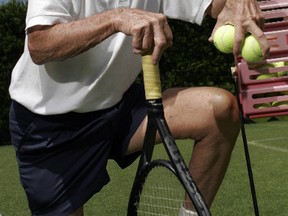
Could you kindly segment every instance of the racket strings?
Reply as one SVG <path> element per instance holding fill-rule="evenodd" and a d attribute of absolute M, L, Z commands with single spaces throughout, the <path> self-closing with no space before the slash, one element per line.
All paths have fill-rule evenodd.
<path fill-rule="evenodd" d="M 178 216 L 180 207 L 183 203 L 184 199 L 184 195 L 185 193 L 183 188 L 177 177 L 168 169 L 163 167 L 157 167 L 152 169 L 149 174 L 144 184 L 139 203 L 138 210 L 138 215 L 142 216 L 147 215 L 159 216 L 157 215 L 165 216 Z"/>

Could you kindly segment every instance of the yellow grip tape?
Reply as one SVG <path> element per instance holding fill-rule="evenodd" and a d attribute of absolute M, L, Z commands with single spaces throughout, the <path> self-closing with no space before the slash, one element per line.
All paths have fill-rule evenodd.
<path fill-rule="evenodd" d="M 152 59 L 151 55 L 143 55 L 142 58 L 142 64 L 144 83 L 145 89 L 145 93 L 146 99 L 151 100 L 158 99 L 162 98 L 161 83 L 160 78 L 160 74 L 158 65 L 152 64 Z"/>

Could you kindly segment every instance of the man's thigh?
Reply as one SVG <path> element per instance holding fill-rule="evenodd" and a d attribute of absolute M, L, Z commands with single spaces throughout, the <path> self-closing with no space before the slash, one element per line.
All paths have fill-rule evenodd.
<path fill-rule="evenodd" d="M 163 102 L 165 117 L 172 134 L 175 139 L 185 139 L 190 138 L 195 140 L 203 138 L 211 129 L 215 124 L 215 105 L 220 104 L 224 111 L 225 104 L 230 104 L 234 99 L 233 95 L 227 91 L 223 89 L 211 87 L 195 87 L 191 88 L 174 88 L 168 89 L 163 92 Z M 128 153 L 130 153 L 141 150 L 142 148 L 144 138 L 147 124 L 147 116 L 141 124 L 131 139 L 128 149 Z M 162 142 L 157 134 L 156 143 Z"/>

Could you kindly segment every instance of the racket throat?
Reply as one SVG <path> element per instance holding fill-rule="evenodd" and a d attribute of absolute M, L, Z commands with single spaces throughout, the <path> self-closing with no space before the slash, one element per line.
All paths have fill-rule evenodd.
<path fill-rule="evenodd" d="M 162 99 L 157 99 L 155 100 L 147 100 L 147 106 L 148 110 L 147 112 L 148 120 L 147 125 L 142 152 L 139 163 L 138 167 L 137 174 L 139 174 L 139 171 L 148 163 L 152 160 L 152 157 L 155 144 L 155 140 L 158 126 L 157 125 L 157 120 L 155 120 L 164 115 L 163 108 Z"/>

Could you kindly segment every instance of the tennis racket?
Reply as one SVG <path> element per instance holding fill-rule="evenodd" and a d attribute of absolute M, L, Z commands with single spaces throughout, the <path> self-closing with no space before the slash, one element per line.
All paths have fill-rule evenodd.
<path fill-rule="evenodd" d="M 211 215 L 209 210 L 204 200 L 191 176 L 183 158 L 172 136 L 164 116 L 162 101 L 162 94 L 159 69 L 157 65 L 152 64 L 151 55 L 143 55 L 142 62 L 146 100 L 148 109 L 148 119 L 146 132 L 144 140 L 143 151 L 141 156 L 129 199 L 128 210 L 128 216 L 152 215 L 165 216 L 163 215 L 179 216 L 179 210 L 184 204 L 185 197 L 189 197 L 193 204 L 199 216 L 207 216 Z M 169 159 L 152 159 L 156 133 L 158 130 Z"/>

